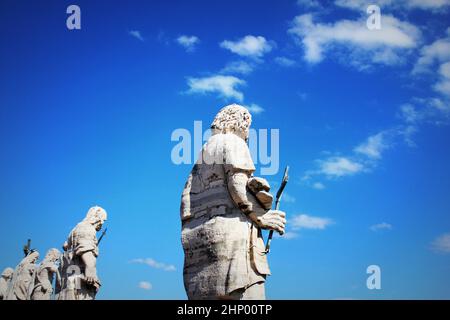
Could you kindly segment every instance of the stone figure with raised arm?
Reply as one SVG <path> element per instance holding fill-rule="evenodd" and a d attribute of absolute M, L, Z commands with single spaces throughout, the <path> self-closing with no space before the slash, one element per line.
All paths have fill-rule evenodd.
<path fill-rule="evenodd" d="M 99 253 L 96 232 L 100 231 L 107 218 L 107 213 L 103 208 L 96 206 L 90 208 L 84 220 L 79 223 L 70 233 L 68 238 L 63 247 L 64 251 L 60 266 L 61 282 L 60 287 L 57 288 L 56 293 L 59 300 L 94 300 L 97 293 L 101 285 L 97 273 L 96 263 Z"/>
<path fill-rule="evenodd" d="M 251 116 L 247 108 L 234 104 L 225 107 L 217 114 L 211 126 L 212 135 L 204 146 L 187 180 L 182 195 L 180 212 L 182 224 L 182 243 L 185 255 L 184 264 L 184 286 L 189 299 L 265 299 L 265 280 L 270 273 L 261 229 L 275 230 L 281 234 L 285 232 L 285 212 L 271 209 L 273 197 L 269 192 L 270 187 L 266 179 L 253 177 L 255 169 L 247 143 L 251 121 Z"/>
<path fill-rule="evenodd" d="M 57 274 L 57 281 L 60 281 L 58 270 L 58 262 L 61 254 L 59 250 L 53 248 L 48 251 L 44 259 L 41 263 L 37 269 L 35 279 L 34 287 L 31 296 L 31 300 L 50 300 L 53 292 L 53 285 L 54 275 Z"/>

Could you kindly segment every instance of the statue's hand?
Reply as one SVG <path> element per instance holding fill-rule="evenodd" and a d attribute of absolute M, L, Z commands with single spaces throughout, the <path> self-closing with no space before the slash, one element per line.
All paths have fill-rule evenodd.
<path fill-rule="evenodd" d="M 259 217 L 258 218 L 258 224 L 260 228 L 266 229 L 273 230 L 277 231 L 280 235 L 284 234 L 286 221 L 285 216 L 286 216 L 285 212 L 277 210 L 269 210 L 267 213 Z"/>
<path fill-rule="evenodd" d="M 97 279 L 96 268 L 86 267 L 85 272 L 85 279 L 86 283 L 90 285 L 95 286 L 97 282 L 99 282 L 98 277 Z"/>

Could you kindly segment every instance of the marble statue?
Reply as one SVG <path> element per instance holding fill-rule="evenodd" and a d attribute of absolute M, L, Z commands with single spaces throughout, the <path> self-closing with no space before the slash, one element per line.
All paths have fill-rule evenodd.
<path fill-rule="evenodd" d="M 96 206 L 90 208 L 84 220 L 82 221 L 72 230 L 63 246 L 64 251 L 60 266 L 61 282 L 60 287 L 57 288 L 56 293 L 59 300 L 94 300 L 97 293 L 101 285 L 100 281 L 97 275 L 96 263 L 99 253 L 96 232 L 100 231 L 107 218 L 107 213 L 103 208 Z"/>
<path fill-rule="evenodd" d="M 269 191 L 270 187 L 266 179 L 253 177 L 255 169 L 247 143 L 251 121 L 251 115 L 245 107 L 234 104 L 225 107 L 217 114 L 211 126 L 212 135 L 203 148 L 187 180 L 182 195 L 180 212 L 182 224 L 182 243 L 185 255 L 184 266 L 184 286 L 189 299 L 265 299 L 265 280 L 270 273 L 261 229 L 269 229 L 284 234 L 286 220 L 284 211 L 270 210 L 273 198 Z"/>
<path fill-rule="evenodd" d="M 36 272 L 34 287 L 31 296 L 31 300 L 50 300 L 53 292 L 53 284 L 54 274 L 58 274 L 58 265 L 57 263 L 59 259 L 61 254 L 59 250 L 53 248 L 48 251 L 44 259 L 39 266 Z M 60 281 L 59 277 L 57 275 L 57 281 Z"/>
<path fill-rule="evenodd" d="M 7 296 L 7 300 L 30 300 L 30 296 L 34 285 L 35 274 L 36 268 L 36 263 L 39 258 L 39 253 L 36 251 L 31 251 L 19 264 L 16 268 L 14 272 L 11 280 L 11 284 L 8 290 Z"/>
<path fill-rule="evenodd" d="M 10 268 L 5 268 L 7 269 L 4 269 L 1 275 L 0 282 L 0 300 L 6 300 L 6 296 L 8 288 L 10 285 L 12 277 L 13 277 L 14 269 Z"/>

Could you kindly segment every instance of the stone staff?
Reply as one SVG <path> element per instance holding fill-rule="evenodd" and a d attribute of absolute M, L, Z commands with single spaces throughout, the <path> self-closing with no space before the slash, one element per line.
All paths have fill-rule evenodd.
<path fill-rule="evenodd" d="M 281 198 L 283 192 L 287 184 L 289 178 L 288 174 L 289 168 L 289 166 L 287 166 L 284 172 L 284 173 L 281 185 L 276 195 L 275 210 L 279 210 L 279 205 Z M 270 230 L 270 231 L 267 242 L 265 251 L 267 255 L 270 251 L 270 247 L 273 235 L 273 230 Z"/>

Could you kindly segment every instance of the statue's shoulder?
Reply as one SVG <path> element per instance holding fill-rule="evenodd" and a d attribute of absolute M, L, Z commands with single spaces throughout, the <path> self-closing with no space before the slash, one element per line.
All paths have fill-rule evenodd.
<path fill-rule="evenodd" d="M 88 222 L 84 221 L 83 221 L 79 223 L 78 223 L 72 232 L 72 236 L 77 237 L 91 237 L 96 235 L 96 231 L 93 225 Z"/>

